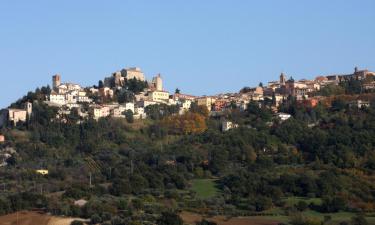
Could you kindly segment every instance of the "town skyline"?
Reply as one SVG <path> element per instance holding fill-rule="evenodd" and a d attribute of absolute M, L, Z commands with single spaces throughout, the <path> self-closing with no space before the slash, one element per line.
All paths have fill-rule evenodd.
<path fill-rule="evenodd" d="M 298 80 L 304 80 L 302 79 L 313 80 L 319 76 L 328 76 L 333 75 L 348 74 L 353 70 L 348 71 L 325 74 L 321 73 L 317 75 L 305 76 L 301 76 L 290 74 L 284 71 L 282 71 L 278 74 L 274 76 L 274 79 L 268 80 L 258 80 L 260 81 L 255 80 L 251 81 L 240 86 L 235 90 L 226 90 L 214 92 L 210 91 L 203 93 L 194 93 L 186 91 L 183 87 L 171 87 L 168 81 L 162 73 L 156 72 L 152 74 L 145 73 L 145 80 L 151 81 L 152 77 L 159 74 L 163 76 L 164 88 L 167 91 L 172 95 L 177 88 L 186 94 L 190 94 L 198 97 L 201 96 L 213 96 L 221 94 L 234 93 L 238 93 L 242 88 L 247 87 L 252 87 L 250 88 L 257 87 L 261 82 L 265 87 L 270 82 L 278 80 L 281 73 L 285 74 L 287 77 L 287 79 L 291 78 Z M 60 73 L 54 73 L 46 76 L 45 84 L 32 88 L 22 93 L 15 93 L 13 94 L 19 96 L 14 99 L 11 99 L 10 102 L 6 102 L 0 99 L 0 109 L 9 107 L 8 106 L 12 103 L 23 97 L 25 95 L 30 91 L 34 91 L 36 88 L 47 87 L 47 86 L 52 87 L 51 76 L 57 74 L 64 77 L 64 82 L 76 84 L 82 85 L 80 86 L 85 87 L 90 87 L 97 86 L 99 81 L 103 80 L 106 76 L 103 76 L 97 80 L 90 83 L 92 81 L 86 81 L 81 83 L 75 80 L 74 81 L 74 77 Z M 355 66 L 351 68 L 369 69 L 369 71 L 374 71 L 369 68 L 364 68 Z M 108 72 L 107 75 L 110 75 L 116 71 Z"/>
<path fill-rule="evenodd" d="M 88 86 L 115 70 L 127 66 L 140 66 L 147 75 L 152 76 L 159 72 L 164 76 L 167 90 L 172 91 L 177 87 L 185 92 L 200 95 L 237 91 L 244 86 L 253 86 L 272 79 L 282 72 L 299 79 L 305 77 L 310 78 L 321 74 L 344 73 L 352 70 L 354 66 L 371 69 L 375 68 L 372 55 L 375 50 L 373 38 L 375 30 L 371 22 L 375 20 L 374 10 L 375 5 L 373 1 L 329 1 L 302 2 L 291 0 L 287 4 L 275 1 L 219 1 L 211 2 L 191 1 L 187 3 L 168 1 L 161 3 L 145 1 L 118 1 L 115 5 L 98 1 L 30 2 L 7 2 L 1 5 L 0 14 L 1 35 L 0 50 L 0 75 L 2 82 L 6 83 L 0 91 L 0 107 L 5 107 L 28 91 L 47 84 L 51 75 L 61 73 L 65 79 Z"/>

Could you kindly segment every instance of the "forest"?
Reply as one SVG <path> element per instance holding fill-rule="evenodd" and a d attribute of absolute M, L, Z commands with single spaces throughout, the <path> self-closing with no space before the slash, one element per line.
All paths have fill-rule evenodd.
<path fill-rule="evenodd" d="M 234 107 L 219 116 L 209 116 L 207 109 L 193 105 L 190 111 L 183 115 L 176 114 L 176 107 L 164 105 L 154 105 L 147 108 L 148 120 L 130 120 L 109 118 L 81 120 L 77 114 L 68 115 L 63 122 L 55 119 L 58 109 L 45 105 L 40 98 L 49 88 L 43 88 L 29 94 L 15 104 L 33 100 L 33 113 L 26 123 L 3 127 L 0 132 L 5 134 L 6 142 L 0 145 L 1 149 L 12 148 L 17 152 L 7 159 L 8 166 L 0 168 L 0 213 L 5 214 L 24 209 L 40 208 L 53 214 L 89 218 L 93 224 L 183 224 L 178 214 L 183 211 L 195 212 L 209 216 L 219 215 L 236 216 L 286 216 L 288 220 L 282 222 L 293 224 L 319 224 L 329 221 L 329 216 L 320 222 L 306 217 L 304 212 L 314 212 L 326 215 L 343 212 L 354 216 L 349 220 L 336 221 L 332 224 L 366 224 L 375 219 L 375 102 L 372 94 L 367 94 L 372 101 L 369 107 L 357 108 L 350 105 L 347 96 L 355 93 L 330 94 L 332 90 L 325 90 L 326 95 L 331 97 L 330 103 L 321 102 L 315 107 L 307 107 L 289 96 L 279 107 L 279 111 L 292 114 L 291 119 L 280 121 L 266 105 L 250 102 L 246 111 Z M 220 125 L 223 120 L 232 121 L 240 126 L 223 133 Z M 196 181 L 207 181 L 213 190 L 202 190 L 206 185 L 195 187 Z M 73 203 L 79 198 L 88 201 L 83 207 Z M 34 172 L 39 169 L 49 170 L 48 175 L 41 175 Z M 203 219 L 199 224 L 214 224 Z"/>

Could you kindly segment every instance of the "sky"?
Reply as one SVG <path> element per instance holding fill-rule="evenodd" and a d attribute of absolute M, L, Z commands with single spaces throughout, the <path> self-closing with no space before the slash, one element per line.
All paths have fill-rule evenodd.
<path fill-rule="evenodd" d="M 253 86 L 273 80 L 277 80 L 281 71 L 296 79 L 306 78 L 311 79 L 318 75 L 322 75 L 352 72 L 355 66 L 375 71 L 375 1 L 371 0 L 304 0 L 225 0 L 133 0 L 79 0 L 52 1 L 48 0 L 3 0 L 0 4 L 0 108 L 7 107 L 11 103 L 37 87 L 51 84 L 51 76 L 57 73 L 61 74 L 63 81 L 77 83 L 87 86 L 96 84 L 101 79 L 125 67 L 138 66 L 144 71 L 148 79 L 161 72 L 166 90 L 173 92 L 177 87 L 184 93 L 198 95 L 207 95 L 225 92 L 236 92 L 245 86 Z"/>

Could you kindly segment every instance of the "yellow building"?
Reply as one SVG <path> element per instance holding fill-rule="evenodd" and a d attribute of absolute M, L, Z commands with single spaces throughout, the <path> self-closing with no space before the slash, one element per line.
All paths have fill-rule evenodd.
<path fill-rule="evenodd" d="M 169 98 L 169 93 L 165 91 L 151 91 L 153 92 L 149 92 L 149 100 L 159 102 L 168 102 Z"/>
<path fill-rule="evenodd" d="M 197 99 L 196 98 L 196 102 L 198 106 L 203 106 L 207 107 L 208 110 L 211 111 L 211 108 L 214 103 L 215 103 L 215 99 L 211 97 L 202 97 Z"/>

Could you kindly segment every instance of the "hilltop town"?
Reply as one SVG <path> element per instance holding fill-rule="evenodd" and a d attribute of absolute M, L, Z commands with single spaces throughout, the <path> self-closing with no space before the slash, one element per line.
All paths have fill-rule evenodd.
<path fill-rule="evenodd" d="M 97 85 L 87 87 L 64 81 L 64 77 L 58 74 L 52 76 L 51 84 L 29 92 L 0 113 L 0 215 L 13 213 L 22 210 L 35 209 L 53 214 L 79 218 L 74 224 L 81 224 L 85 221 L 91 224 L 152 224 L 165 225 L 164 220 L 179 221 L 176 225 L 187 224 L 217 224 L 206 222 L 206 218 L 221 224 L 239 224 L 238 219 L 247 224 L 256 217 L 263 224 L 274 224 L 288 222 L 292 225 L 310 224 L 330 224 L 334 225 L 353 220 L 374 221 L 375 203 L 375 150 L 375 73 L 367 70 L 354 69 L 353 73 L 319 76 L 313 79 L 294 80 L 292 76 L 282 73 L 273 81 L 253 87 L 244 87 L 236 93 L 222 93 L 210 96 L 199 96 L 176 89 L 172 94 L 164 89 L 162 74 L 158 74 L 150 79 L 136 66 L 115 72 L 99 81 Z"/>
<path fill-rule="evenodd" d="M 375 90 L 375 81 L 369 78 L 375 77 L 375 73 L 367 70 L 360 70 L 356 67 L 352 73 L 319 76 L 312 80 L 302 79 L 297 81 L 281 72 L 278 81 L 271 81 L 265 85 L 261 83 L 256 87 L 245 87 L 237 93 L 218 94 L 211 96 L 198 96 L 182 93 L 177 88 L 174 93 L 170 93 L 163 88 L 163 80 L 160 74 L 154 76 L 151 80 L 147 80 L 145 75 L 139 67 L 130 67 L 113 73 L 111 76 L 105 78 L 96 85 L 89 87 L 83 87 L 76 83 L 62 82 L 62 76 L 57 74 L 52 77 L 52 87 L 47 87 L 44 101 L 48 106 L 60 108 L 55 118 L 64 122 L 66 117 L 74 112 L 82 119 L 91 118 L 97 120 L 104 117 L 124 118 L 129 117 L 133 119 L 147 119 L 146 107 L 163 104 L 178 107 L 178 113 L 183 114 L 189 110 L 192 104 L 206 107 L 211 115 L 219 115 L 226 110 L 235 107 L 245 111 L 250 101 L 260 102 L 259 106 L 266 105 L 276 114 L 278 110 L 278 106 L 290 96 L 302 104 L 312 107 L 316 106 L 324 97 L 318 92 L 323 88 L 329 86 L 338 86 L 340 82 L 354 80 L 364 81 L 363 86 L 363 92 Z M 25 122 L 31 116 L 33 102 L 25 102 L 18 108 L 11 107 L 1 112 L 0 119 L 0 126 L 8 122 L 15 125 L 20 122 Z M 360 106 L 368 106 L 369 102 L 358 99 L 354 104 Z M 283 120 L 291 116 L 279 112 L 278 116 Z M 229 122 L 223 125 L 225 130 L 235 126 Z"/>

